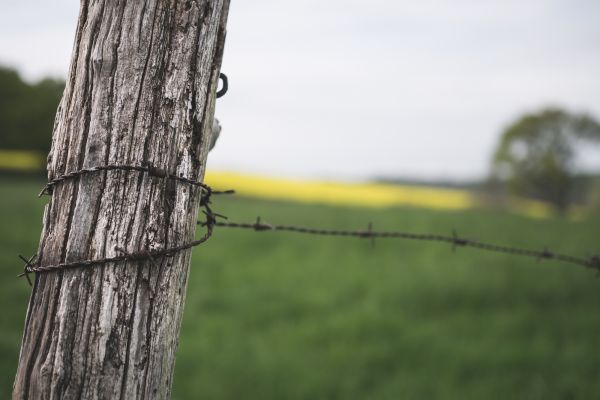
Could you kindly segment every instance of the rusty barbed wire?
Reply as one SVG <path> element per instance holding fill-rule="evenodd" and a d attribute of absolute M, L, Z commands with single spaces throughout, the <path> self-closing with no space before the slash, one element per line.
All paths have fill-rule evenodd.
<path fill-rule="evenodd" d="M 554 260 L 577 265 L 597 270 L 600 274 L 600 257 L 596 255 L 586 258 L 577 257 L 548 250 L 536 250 L 482 242 L 459 237 L 455 230 L 451 236 L 432 234 L 425 234 L 397 231 L 378 232 L 372 230 L 372 223 L 367 230 L 343 230 L 314 228 L 290 225 L 272 225 L 264 222 L 258 217 L 255 223 L 215 222 L 215 227 L 246 229 L 259 232 L 266 231 L 283 231 L 313 235 L 368 238 L 372 239 L 379 238 L 393 238 L 422 241 L 450 243 L 454 251 L 458 247 L 469 247 L 491 252 L 536 258 L 538 260 Z M 204 221 L 198 221 L 198 225 L 205 226 Z"/>
<path fill-rule="evenodd" d="M 117 170 L 133 172 L 146 173 L 153 177 L 169 179 L 194 186 L 201 187 L 205 192 L 209 192 L 212 194 L 232 194 L 235 192 L 231 190 L 223 191 L 215 191 L 207 185 L 196 180 L 168 173 L 164 170 L 149 164 L 145 166 L 137 166 L 117 164 L 108 164 L 108 165 L 85 168 L 75 171 L 63 174 L 51 180 L 47 183 L 39 194 L 38 197 L 46 194 L 51 196 L 53 187 L 60 183 L 71 179 L 75 179 L 87 174 L 105 171 L 113 171 Z"/>
<path fill-rule="evenodd" d="M 16 277 L 25 276 L 31 286 L 31 281 L 29 277 L 29 273 L 41 273 L 80 267 L 88 267 L 108 263 L 131 261 L 153 260 L 157 258 L 172 256 L 179 252 L 193 248 L 207 241 L 212 235 L 218 217 L 223 217 L 222 215 L 214 213 L 206 202 L 203 212 L 207 219 L 201 224 L 207 228 L 205 235 L 200 238 L 185 244 L 168 248 L 157 250 L 146 250 L 138 252 L 130 253 L 121 248 L 114 248 L 123 255 L 98 259 L 81 260 L 44 266 L 40 265 L 34 254 L 29 260 L 19 254 L 19 258 L 25 263 L 22 273 Z"/>
<path fill-rule="evenodd" d="M 181 251 L 186 250 L 199 245 L 207 241 L 212 236 L 214 224 L 207 224 L 207 231 L 200 239 L 181 245 L 159 250 L 154 250 L 130 253 L 121 248 L 115 249 L 123 255 L 98 259 L 74 261 L 45 266 L 37 265 L 33 258 L 28 260 L 20 255 L 20 257 L 25 263 L 24 272 L 18 275 L 18 277 L 25 276 L 29 273 L 39 272 L 40 273 L 73 268 L 78 267 L 87 267 L 111 262 L 138 261 L 165 257 L 173 255 Z"/>
<path fill-rule="evenodd" d="M 177 253 L 197 246 L 207 241 L 212 235 L 217 218 L 227 218 L 222 215 L 214 212 L 211 207 L 211 196 L 217 194 L 233 194 L 234 190 L 215 191 L 208 185 L 201 182 L 168 173 L 151 165 L 142 166 L 119 165 L 115 164 L 82 169 L 62 175 L 48 182 L 39 195 L 52 194 L 52 187 L 61 182 L 71 179 L 76 179 L 83 175 L 101 171 L 111 171 L 115 170 L 134 171 L 148 174 L 155 177 L 173 180 L 200 187 L 203 192 L 200 199 L 200 205 L 205 218 L 202 225 L 206 227 L 206 233 L 200 238 L 185 244 L 157 250 L 147 250 L 130 253 L 120 248 L 115 249 L 122 255 L 97 259 L 81 260 L 49 265 L 41 265 L 35 254 L 28 259 L 19 254 L 19 258 L 24 262 L 23 272 L 18 277 L 25 276 L 30 285 L 32 284 L 28 273 L 40 273 L 73 268 L 80 267 L 86 267 L 113 262 L 152 260 L 156 258 L 171 256 Z"/>
<path fill-rule="evenodd" d="M 578 265 L 597 270 L 600 274 L 600 257 L 596 255 L 587 258 L 577 257 L 548 250 L 536 250 L 482 242 L 459 237 L 455 230 L 452 236 L 433 234 L 423 234 L 399 231 L 374 231 L 370 222 L 367 230 L 347 230 L 314 228 L 291 225 L 272 225 L 261 221 L 260 217 L 253 223 L 242 223 L 218 221 L 217 218 L 227 219 L 226 217 L 213 211 L 210 205 L 212 194 L 233 194 L 235 190 L 217 191 L 202 182 L 168 173 L 149 164 L 142 166 L 113 164 L 82 169 L 64 174 L 49 181 L 39 195 L 47 194 L 51 195 L 54 186 L 69 179 L 75 179 L 87 174 L 103 171 L 123 170 L 149 174 L 154 177 L 169 179 L 202 188 L 200 203 L 205 220 L 196 223 L 207 228 L 202 238 L 178 246 L 157 250 L 147 250 L 131 253 L 119 248 L 115 248 L 122 255 L 98 259 L 74 261 L 45 266 L 41 265 L 35 255 L 27 259 L 19 254 L 19 258 L 24 262 L 23 273 L 17 276 L 25 276 L 31 285 L 28 273 L 39 273 L 79 267 L 86 267 L 113 262 L 151 260 L 155 258 L 171 256 L 181 251 L 187 250 L 206 242 L 212 236 L 215 227 L 246 229 L 256 231 L 285 231 L 313 235 L 367 238 L 373 240 L 377 238 L 393 238 L 433 242 L 442 242 L 451 244 L 454 251 L 458 247 L 469 247 L 491 252 L 536 258 L 538 260 L 550 259 Z"/>

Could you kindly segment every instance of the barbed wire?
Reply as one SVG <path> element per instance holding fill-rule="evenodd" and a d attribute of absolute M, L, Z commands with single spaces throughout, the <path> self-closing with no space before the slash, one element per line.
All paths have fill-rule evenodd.
<path fill-rule="evenodd" d="M 181 251 L 188 250 L 209 240 L 213 233 L 215 227 L 244 229 L 256 231 L 283 231 L 313 235 L 367 238 L 373 240 L 377 238 L 392 238 L 433 242 L 444 242 L 452 245 L 453 250 L 459 247 L 469 247 L 491 252 L 536 258 L 538 260 L 554 260 L 577 265 L 597 270 L 600 274 L 600 257 L 596 255 L 587 258 L 577 257 L 548 250 L 536 250 L 482 242 L 459 237 L 455 230 L 452 236 L 433 234 L 425 234 L 397 231 L 374 231 L 370 223 L 367 230 L 352 230 L 324 229 L 290 225 L 272 225 L 261 221 L 260 217 L 253 223 L 239 223 L 227 221 L 217 221 L 218 218 L 228 219 L 226 217 L 213 211 L 211 207 L 211 196 L 215 194 L 233 194 L 234 190 L 215 191 L 208 185 L 193 179 L 171 174 L 150 164 L 139 166 L 112 164 L 82 169 L 61 175 L 49 181 L 39 195 L 52 195 L 53 188 L 59 183 L 97 172 L 117 170 L 144 173 L 154 177 L 173 180 L 185 184 L 193 185 L 202 189 L 200 203 L 205 219 L 196 223 L 207 228 L 203 237 L 185 244 L 162 249 L 146 250 L 131 253 L 121 248 L 115 248 L 121 255 L 104 258 L 65 262 L 51 265 L 41 265 L 39 259 L 35 255 L 27 259 L 19 254 L 19 258 L 24 262 L 23 273 L 17 276 L 25 276 L 31 285 L 29 273 L 41 273 L 79 267 L 87 267 L 109 263 L 148 260 L 152 261 L 156 258 L 171 256 Z"/>
<path fill-rule="evenodd" d="M 207 228 L 204 235 L 199 239 L 180 245 L 162 249 L 146 250 L 131 253 L 121 248 L 114 248 L 122 255 L 97 259 L 80 260 L 42 266 L 36 254 L 28 259 L 21 255 L 17 256 L 24 262 L 23 272 L 18 277 L 25 276 L 30 285 L 32 284 L 28 273 L 41 273 L 80 267 L 87 267 L 109 263 L 148 260 L 170 256 L 182 251 L 195 247 L 207 241 L 212 235 L 214 226 L 218 218 L 226 218 L 222 215 L 214 212 L 211 207 L 211 196 L 217 194 L 233 194 L 234 190 L 215 191 L 208 185 L 195 180 L 171 174 L 153 166 L 136 166 L 112 164 L 108 165 L 87 168 L 64 174 L 48 182 L 39 195 L 47 194 L 51 195 L 54 186 L 65 181 L 78 178 L 84 175 L 102 171 L 111 171 L 118 170 L 145 173 L 155 177 L 174 180 L 182 183 L 196 186 L 202 189 L 200 203 L 205 219 L 201 224 Z"/>
<path fill-rule="evenodd" d="M 97 172 L 121 170 L 122 171 L 145 173 L 153 177 L 169 179 L 194 186 L 201 187 L 206 193 L 215 194 L 232 194 L 234 191 L 215 191 L 207 185 L 194 179 L 167 173 L 166 171 L 150 164 L 143 166 L 137 166 L 117 164 L 108 164 L 108 165 L 85 168 L 64 174 L 49 181 L 38 195 L 39 198 L 43 195 L 51 195 L 54 187 L 58 184 L 67 180 L 78 178 L 84 175 Z"/>
<path fill-rule="evenodd" d="M 36 265 L 35 260 L 35 255 L 28 260 L 22 256 L 18 256 L 26 263 L 26 270 L 18 277 L 34 272 L 47 272 L 78 267 L 85 267 L 112 262 L 133 261 L 138 261 L 163 257 L 170 256 L 181 251 L 186 250 L 199 245 L 207 241 L 211 236 L 213 232 L 213 228 L 214 224 L 208 223 L 206 233 L 200 239 L 181 245 L 159 250 L 154 250 L 130 253 L 120 247 L 114 248 L 123 255 L 99 259 L 85 260 L 61 263 L 47 266 Z"/>
<path fill-rule="evenodd" d="M 597 270 L 600 274 L 600 257 L 596 255 L 586 258 L 577 257 L 548 250 L 536 250 L 482 242 L 459 237 L 455 230 L 452 236 L 433 234 L 423 234 L 399 231 L 373 231 L 371 223 L 367 230 L 347 230 L 325 229 L 288 225 L 273 225 L 263 222 L 259 216 L 255 223 L 247 223 L 225 222 L 221 221 L 215 222 L 214 226 L 220 228 L 234 228 L 251 230 L 259 232 L 266 231 L 283 231 L 313 235 L 328 236 L 354 237 L 371 239 L 380 238 L 392 238 L 432 242 L 441 242 L 451 244 L 454 251 L 457 247 L 467 247 L 479 249 L 484 251 L 536 258 L 538 260 L 554 260 L 577 265 Z M 198 220 L 198 225 L 205 226 L 205 222 Z"/>

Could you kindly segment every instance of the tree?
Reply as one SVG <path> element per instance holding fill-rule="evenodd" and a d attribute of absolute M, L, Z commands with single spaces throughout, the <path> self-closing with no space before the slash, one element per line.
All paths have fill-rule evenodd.
<path fill-rule="evenodd" d="M 588 114 L 575 114 L 556 108 L 548 108 L 539 112 L 525 115 L 510 125 L 503 133 L 492 161 L 492 179 L 506 182 L 511 192 L 518 195 L 526 196 L 550 202 L 562 212 L 568 206 L 577 173 L 576 167 L 577 149 L 583 145 L 596 144 L 600 142 L 600 124 Z"/>
<path fill-rule="evenodd" d="M 51 132 L 54 118 L 59 101 L 64 89 L 64 82 L 58 80 L 46 79 L 34 84 L 29 84 L 23 81 L 16 71 L 0 66 L 0 149 L 13 149 L 36 150 L 47 153 L 50 147 Z"/>
<path fill-rule="evenodd" d="M 50 179 L 84 168 L 114 164 L 139 166 L 147 163 L 175 175 L 197 180 L 203 177 L 208 149 L 229 4 L 229 0 L 202 0 L 94 1 L 82 0 L 72 59 L 66 87 L 56 116 L 47 168 Z M 13 395 L 14 399 L 138 399 L 169 398 L 190 260 L 190 250 L 157 259 L 117 262 L 36 274 L 28 308 Z M 137 253 L 170 248 L 188 243 L 193 239 L 201 193 L 197 187 L 132 171 L 117 170 L 96 172 L 64 181 L 55 186 L 44 214 L 43 228 L 36 263 L 41 266 L 116 256 L 122 252 Z"/>

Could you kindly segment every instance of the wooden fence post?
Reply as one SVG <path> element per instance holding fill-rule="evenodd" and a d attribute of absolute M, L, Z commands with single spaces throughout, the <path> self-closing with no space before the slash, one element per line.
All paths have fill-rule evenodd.
<path fill-rule="evenodd" d="M 215 96 L 224 43 L 229 0 L 82 0 L 80 13 L 67 85 L 57 113 L 48 165 L 49 179 L 85 168 L 114 164 L 139 166 L 150 164 L 172 174 L 198 180 L 203 178 L 214 111 Z M 170 396 L 191 251 L 187 250 L 159 259 L 109 263 L 36 274 L 26 319 L 18 368 L 13 389 L 13 399 L 162 399 Z M 200 198 L 200 188 L 134 171 L 115 170 L 95 172 L 57 184 L 46 207 L 38 255 L 39 266 L 116 256 L 120 250 L 133 253 L 168 248 L 193 241 Z"/>

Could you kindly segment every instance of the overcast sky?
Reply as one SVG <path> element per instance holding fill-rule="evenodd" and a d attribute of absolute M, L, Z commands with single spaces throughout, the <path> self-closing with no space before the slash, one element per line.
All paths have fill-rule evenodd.
<path fill-rule="evenodd" d="M 470 179 L 484 176 L 496 142 L 503 127 L 520 114 L 549 105 L 559 105 L 575 111 L 589 111 L 600 117 L 600 0 L 421 0 L 417 1 L 383 0 L 360 1 L 356 0 L 232 0 L 223 68 L 230 80 L 230 92 L 217 103 L 217 115 L 223 126 L 222 136 L 209 158 L 209 168 L 295 177 L 338 179 L 361 179 L 377 176 L 397 177 Z M 79 3 L 74 0 L 0 0 L 0 62 L 17 68 L 30 81 L 49 75 L 65 78 L 72 46 Z"/>

